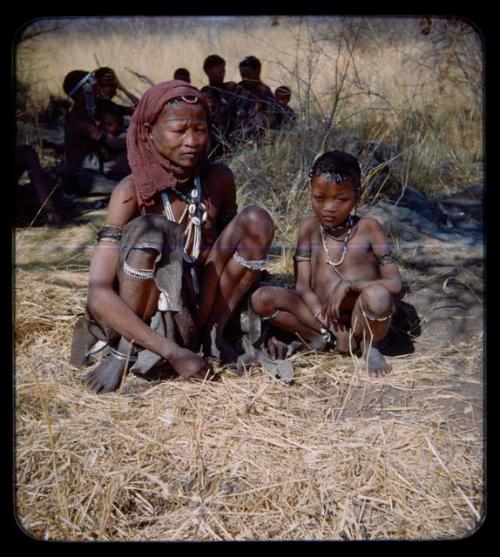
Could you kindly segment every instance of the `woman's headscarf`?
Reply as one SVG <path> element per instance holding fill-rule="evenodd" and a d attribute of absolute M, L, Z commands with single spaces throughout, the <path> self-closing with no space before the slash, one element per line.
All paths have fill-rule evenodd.
<path fill-rule="evenodd" d="M 199 100 L 205 110 L 208 119 L 209 110 L 201 93 L 197 88 L 183 81 L 172 80 L 156 85 L 145 92 L 137 106 L 132 117 L 127 134 L 127 151 L 129 164 L 132 171 L 136 194 L 139 206 L 153 205 L 153 196 L 158 192 L 176 186 L 178 177 L 183 171 L 181 167 L 175 164 L 158 153 L 150 137 L 150 131 L 144 124 L 154 124 L 167 102 L 182 96 L 195 97 Z"/>

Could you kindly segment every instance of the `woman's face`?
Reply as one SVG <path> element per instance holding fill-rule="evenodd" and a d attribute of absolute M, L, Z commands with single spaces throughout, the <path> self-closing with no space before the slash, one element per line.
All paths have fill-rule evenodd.
<path fill-rule="evenodd" d="M 205 154 L 208 143 L 208 127 L 206 113 L 201 103 L 192 104 L 185 102 L 181 102 L 170 105 L 166 105 L 153 125 L 146 124 L 150 130 L 150 136 L 158 153 L 180 167 L 191 170 Z"/>

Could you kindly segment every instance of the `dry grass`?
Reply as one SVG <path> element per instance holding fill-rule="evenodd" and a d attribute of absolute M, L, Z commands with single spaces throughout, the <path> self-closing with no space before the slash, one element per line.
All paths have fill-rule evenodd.
<path fill-rule="evenodd" d="M 482 80 L 482 53 L 480 41 L 470 26 L 458 31 L 436 21 L 432 36 L 424 37 L 419 33 L 418 18 L 282 18 L 280 25 L 272 26 L 268 17 L 208 18 L 128 17 L 39 20 L 27 28 L 24 34 L 43 32 L 19 44 L 15 52 L 19 105 L 23 107 L 25 118 L 32 118 L 46 105 L 50 95 L 63 96 L 62 85 L 65 74 L 75 69 L 91 70 L 102 64 L 113 67 L 126 88 L 140 97 L 149 86 L 128 71 L 140 72 L 157 83 L 171 78 L 176 67 L 184 66 L 190 70 L 193 84 L 200 87 L 208 82 L 201 65 L 208 54 L 216 52 L 226 59 L 226 79 L 240 81 L 238 62 L 249 53 L 258 56 L 263 62 L 262 79 L 273 88 L 285 83 L 293 89 L 291 105 L 299 115 L 302 133 L 292 135 L 280 146 L 287 156 L 279 158 L 280 152 L 256 162 L 256 168 L 279 183 L 287 182 L 284 166 L 295 176 L 304 169 L 318 152 L 336 145 L 340 136 L 348 135 L 390 145 L 399 153 L 395 174 L 399 181 L 429 192 L 458 187 L 482 179 L 478 163 L 483 157 Z M 20 139 L 36 144 L 39 152 L 40 141 L 36 137 Z"/>
<path fill-rule="evenodd" d="M 72 327 L 85 304 L 89 251 L 82 252 L 76 267 L 74 261 L 75 246 L 89 243 L 90 225 L 70 229 L 73 242 L 41 259 L 39 255 L 47 241 L 36 230 L 18 231 L 16 293 L 16 429 L 17 513 L 22 524 L 35 538 L 57 540 L 297 540 L 382 539 L 450 539 L 468 535 L 475 529 L 484 510 L 481 374 L 482 364 L 481 335 L 463 342 L 437 344 L 425 331 L 416 341 L 415 354 L 390 358 L 394 371 L 387 379 L 368 379 L 358 359 L 309 352 L 294 356 L 295 382 L 289 387 L 269 377 L 258 365 L 241 378 L 219 368 L 216 381 L 167 380 L 159 383 L 128 375 L 120 392 L 101 396 L 89 393 L 81 383 L 85 373 L 67 364 Z M 68 244 L 68 229 L 52 232 L 53 243 Z M 277 260 L 274 270 L 281 272 L 288 264 Z"/>

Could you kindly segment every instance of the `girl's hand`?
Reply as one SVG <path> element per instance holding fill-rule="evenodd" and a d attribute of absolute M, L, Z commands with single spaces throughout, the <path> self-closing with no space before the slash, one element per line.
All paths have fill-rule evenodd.
<path fill-rule="evenodd" d="M 330 296 L 323 306 L 322 312 L 329 326 L 333 326 L 334 331 L 343 330 L 344 328 L 340 321 L 340 310 L 342 303 L 350 290 L 350 285 L 348 281 L 341 280 L 334 288 L 331 293 Z"/>

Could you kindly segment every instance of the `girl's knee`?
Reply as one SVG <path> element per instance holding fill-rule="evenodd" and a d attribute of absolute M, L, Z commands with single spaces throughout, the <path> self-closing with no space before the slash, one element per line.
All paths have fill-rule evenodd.
<path fill-rule="evenodd" d="M 377 314 L 380 313 L 386 313 L 392 305 L 392 297 L 388 289 L 383 284 L 374 284 L 364 289 L 361 295 L 361 301 L 370 311 Z"/>

